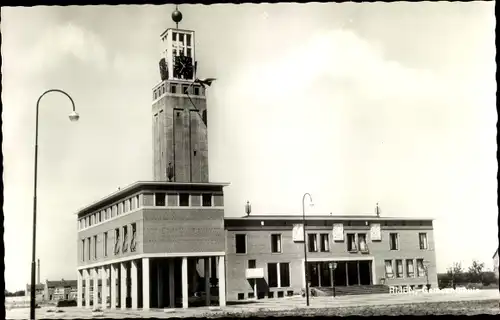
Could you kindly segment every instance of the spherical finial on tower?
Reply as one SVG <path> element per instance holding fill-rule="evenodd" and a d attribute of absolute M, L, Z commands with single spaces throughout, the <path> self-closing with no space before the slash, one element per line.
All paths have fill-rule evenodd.
<path fill-rule="evenodd" d="M 177 25 L 182 19 L 182 13 L 179 11 L 177 5 L 175 10 L 172 14 L 172 19 Z"/>

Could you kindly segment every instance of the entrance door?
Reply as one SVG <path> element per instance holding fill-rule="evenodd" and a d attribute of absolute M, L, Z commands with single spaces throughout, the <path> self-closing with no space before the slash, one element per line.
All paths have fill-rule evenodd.
<path fill-rule="evenodd" d="M 313 287 L 318 287 L 319 285 L 319 274 L 318 263 L 314 262 L 308 262 L 309 268 L 309 276 L 310 286 Z"/>
<path fill-rule="evenodd" d="M 359 267 L 360 279 L 361 285 L 370 285 L 372 284 L 371 269 L 371 261 L 359 261 Z"/>
<path fill-rule="evenodd" d="M 331 282 L 331 275 L 328 262 L 322 262 L 321 265 L 321 286 L 324 287 L 329 287 L 332 285 Z"/>

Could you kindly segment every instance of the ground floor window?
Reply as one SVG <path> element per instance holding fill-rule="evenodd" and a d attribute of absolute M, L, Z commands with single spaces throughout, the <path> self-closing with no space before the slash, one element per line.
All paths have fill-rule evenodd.
<path fill-rule="evenodd" d="M 268 263 L 268 286 L 271 288 L 286 287 L 290 287 L 290 274 L 289 263 L 285 263 L 281 262 L 282 263 Z"/>

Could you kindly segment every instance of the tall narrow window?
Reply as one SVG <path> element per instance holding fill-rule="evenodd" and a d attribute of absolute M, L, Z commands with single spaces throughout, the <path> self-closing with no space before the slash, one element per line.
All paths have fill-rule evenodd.
<path fill-rule="evenodd" d="M 350 252 L 356 252 L 357 250 L 355 235 L 356 234 L 347 234 L 347 250 Z"/>
<path fill-rule="evenodd" d="M 97 235 L 94 235 L 93 238 L 93 247 L 94 259 L 97 259 Z"/>
<path fill-rule="evenodd" d="M 172 94 L 173 92 L 175 95 L 176 91 L 176 85 L 171 84 L 173 85 L 170 86 L 170 90 Z"/>
<path fill-rule="evenodd" d="M 181 193 L 180 195 L 179 193 L 179 205 L 182 206 L 189 206 L 189 194 L 185 193 Z"/>
<path fill-rule="evenodd" d="M 83 261 L 85 261 L 85 238 L 81 240 L 81 246 L 82 244 L 81 251 L 82 251 L 81 254 L 82 254 L 81 259 Z"/>
<path fill-rule="evenodd" d="M 195 88 L 194 86 L 194 95 L 200 95 L 199 89 L 200 88 L 196 86 Z"/>
<path fill-rule="evenodd" d="M 165 206 L 166 193 L 155 193 L 155 206 Z"/>
<path fill-rule="evenodd" d="M 127 226 L 124 226 L 123 229 L 123 235 L 122 248 L 122 252 L 127 252 L 128 250 L 128 242 L 127 244 L 128 236 L 128 230 Z"/>
<path fill-rule="evenodd" d="M 281 253 L 282 249 L 281 244 L 281 235 L 279 234 L 272 234 L 271 237 L 271 252 L 274 253 Z"/>
<path fill-rule="evenodd" d="M 399 243 L 398 234 L 396 233 L 390 233 L 390 250 L 399 250 Z"/>
<path fill-rule="evenodd" d="M 278 287 L 278 268 L 277 263 L 268 263 L 268 285 L 270 288 L 274 288 Z"/>
<path fill-rule="evenodd" d="M 321 252 L 328 252 L 329 250 L 329 234 L 324 233 L 326 234 L 321 234 Z"/>
<path fill-rule="evenodd" d="M 103 253 L 104 257 L 107 257 L 108 253 L 108 232 L 104 232 L 103 237 Z"/>
<path fill-rule="evenodd" d="M 406 262 L 407 277 L 414 277 L 414 268 L 413 259 L 407 259 Z"/>
<path fill-rule="evenodd" d="M 130 250 L 131 252 L 135 252 L 136 250 L 136 223 L 132 223 L 131 225 L 132 231 L 131 242 L 130 246 Z"/>
<path fill-rule="evenodd" d="M 239 254 L 245 254 L 247 253 L 246 235 L 244 234 L 236 234 L 235 237 L 235 241 L 236 253 Z"/>
<path fill-rule="evenodd" d="M 91 260 L 91 239 L 89 236 L 87 239 L 88 246 L 88 250 L 87 254 L 88 260 Z"/>
<path fill-rule="evenodd" d="M 396 260 L 396 277 L 399 278 L 403 277 L 403 264 L 402 260 Z"/>
<path fill-rule="evenodd" d="M 393 273 L 392 260 L 385 260 L 385 270 L 386 278 L 393 278 L 394 274 Z"/>
<path fill-rule="evenodd" d="M 211 207 L 212 205 L 212 194 L 203 194 L 202 197 L 202 206 L 207 207 Z"/>
<path fill-rule="evenodd" d="M 118 255 L 120 250 L 120 230 L 121 229 L 117 228 L 115 230 L 115 236 L 114 253 L 116 255 Z"/>
<path fill-rule="evenodd" d="M 318 251 L 317 240 L 317 234 L 308 234 L 308 242 L 309 252 L 316 252 Z"/>
<path fill-rule="evenodd" d="M 290 287 L 290 274 L 289 263 L 285 263 L 281 262 L 282 263 L 279 263 L 280 276 L 280 280 L 279 287 L 283 288 L 284 287 Z"/>
<path fill-rule="evenodd" d="M 368 250 L 366 240 L 366 234 L 364 234 L 360 233 L 359 235 L 358 233 L 358 242 L 360 251 L 365 252 L 369 251 Z"/>
<path fill-rule="evenodd" d="M 423 277 L 425 274 L 425 269 L 423 261 L 423 259 L 417 259 L 417 276 L 419 277 Z"/>
<path fill-rule="evenodd" d="M 185 85 L 184 86 L 183 84 L 182 89 L 183 94 L 188 94 L 188 90 L 189 86 Z"/>
<path fill-rule="evenodd" d="M 427 234 L 425 233 L 419 233 L 419 242 L 420 250 L 427 250 L 428 248 L 427 238 Z"/>

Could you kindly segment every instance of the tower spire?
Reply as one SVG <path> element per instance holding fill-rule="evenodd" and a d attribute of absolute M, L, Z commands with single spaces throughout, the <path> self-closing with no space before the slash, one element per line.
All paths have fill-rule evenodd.
<path fill-rule="evenodd" d="M 176 29 L 178 29 L 178 24 L 182 19 L 182 13 L 178 10 L 178 6 L 177 4 L 175 10 L 172 14 L 172 19 L 176 24 Z"/>

